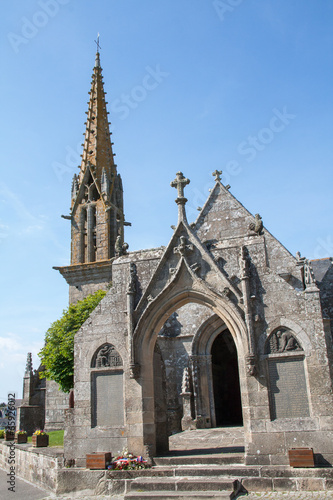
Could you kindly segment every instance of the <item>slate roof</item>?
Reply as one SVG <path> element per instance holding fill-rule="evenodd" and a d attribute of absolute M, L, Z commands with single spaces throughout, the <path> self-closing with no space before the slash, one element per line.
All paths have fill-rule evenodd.
<path fill-rule="evenodd" d="M 330 268 L 332 264 L 332 258 L 327 257 L 329 258 L 316 259 L 311 261 L 311 265 L 314 273 L 315 278 L 318 283 L 322 282 L 327 272 Z"/>

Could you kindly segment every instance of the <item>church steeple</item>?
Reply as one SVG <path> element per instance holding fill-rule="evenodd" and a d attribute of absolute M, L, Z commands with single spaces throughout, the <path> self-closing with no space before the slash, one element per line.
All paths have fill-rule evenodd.
<path fill-rule="evenodd" d="M 124 225 L 131 225 L 124 222 L 122 181 L 115 165 L 108 119 L 107 104 L 105 97 L 99 49 L 99 43 L 97 40 L 97 51 L 93 71 L 84 136 L 82 159 L 78 175 L 74 175 L 71 192 L 71 215 L 62 217 L 71 220 L 71 262 L 69 266 L 54 268 L 60 271 L 70 286 L 70 302 L 74 302 L 97 289 L 105 289 L 110 281 L 112 268 L 110 260 L 119 254 L 119 246 L 124 249 Z"/>
<path fill-rule="evenodd" d="M 83 152 L 79 175 L 73 177 L 71 207 L 72 229 L 72 241 L 71 264 L 86 263 L 109 259 L 115 255 L 115 243 L 119 235 L 123 242 L 124 215 L 123 210 L 123 193 L 121 177 L 117 172 L 112 145 L 107 112 L 99 50 L 97 50 L 89 95 L 86 128 L 84 135 Z"/>
<path fill-rule="evenodd" d="M 100 183 L 103 168 L 105 168 L 109 178 L 114 180 L 116 173 L 116 167 L 114 163 L 114 155 L 112 149 L 112 144 L 110 135 L 105 96 L 102 73 L 102 69 L 100 63 L 100 55 L 97 51 L 93 72 L 88 106 L 85 136 L 80 175 L 79 178 L 81 182 L 88 164 L 94 170 L 95 176 Z"/>

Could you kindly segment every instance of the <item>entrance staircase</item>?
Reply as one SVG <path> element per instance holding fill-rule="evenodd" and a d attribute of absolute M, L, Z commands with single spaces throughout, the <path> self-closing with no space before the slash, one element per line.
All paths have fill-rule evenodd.
<path fill-rule="evenodd" d="M 206 499 L 230 499 L 230 495 L 242 483 L 234 481 L 237 478 L 241 479 L 248 473 L 242 464 L 243 455 L 239 453 L 231 453 L 221 457 L 217 454 L 205 455 L 158 457 L 154 459 L 155 465 L 152 469 L 144 471 L 148 475 L 137 476 L 130 481 L 124 499 L 129 500 L 148 499 L 153 500 L 157 499 L 172 500 L 185 498 L 199 500 Z"/>
<path fill-rule="evenodd" d="M 253 492 L 279 490 L 289 491 L 293 490 L 312 489 L 320 490 L 333 489 L 333 468 L 293 469 L 286 466 L 248 466 L 244 464 L 244 441 L 242 428 L 221 428 L 182 432 L 170 438 L 170 451 L 168 455 L 155 457 L 153 467 L 149 469 L 121 471 L 108 471 L 108 491 L 111 495 L 124 494 L 124 500 L 179 500 L 183 499 L 204 500 L 228 500 L 244 498 L 247 492 Z"/>

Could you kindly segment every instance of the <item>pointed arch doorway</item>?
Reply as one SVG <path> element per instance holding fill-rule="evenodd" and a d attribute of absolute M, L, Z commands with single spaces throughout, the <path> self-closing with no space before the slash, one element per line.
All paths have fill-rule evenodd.
<path fill-rule="evenodd" d="M 219 427 L 230 426 L 239 426 L 243 425 L 241 397 L 238 363 L 238 358 L 236 346 L 231 334 L 227 328 L 218 334 L 212 344 L 211 351 L 211 357 L 212 379 L 215 419 L 213 419 L 213 426 Z"/>

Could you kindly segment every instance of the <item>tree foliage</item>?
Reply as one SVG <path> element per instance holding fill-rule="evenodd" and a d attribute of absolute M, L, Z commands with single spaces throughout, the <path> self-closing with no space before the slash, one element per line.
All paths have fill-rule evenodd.
<path fill-rule="evenodd" d="M 95 293 L 76 303 L 70 305 L 68 309 L 64 311 L 62 317 L 58 320 L 52 323 L 45 336 L 45 344 L 39 353 L 44 370 L 40 372 L 40 377 L 56 381 L 64 392 L 69 392 L 73 386 L 74 364 L 74 337 L 76 333 L 105 295 L 105 291 L 100 290 Z"/>

